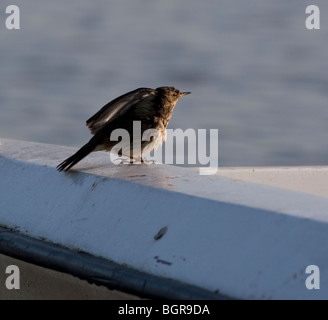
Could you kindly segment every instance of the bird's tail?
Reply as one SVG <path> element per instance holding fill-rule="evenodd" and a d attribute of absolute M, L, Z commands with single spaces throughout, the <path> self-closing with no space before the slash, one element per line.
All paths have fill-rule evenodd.
<path fill-rule="evenodd" d="M 57 166 L 57 170 L 60 171 L 67 171 L 90 153 L 95 149 L 95 147 L 92 143 L 88 142 L 88 143 L 78 150 L 76 153 L 65 160 Z"/>

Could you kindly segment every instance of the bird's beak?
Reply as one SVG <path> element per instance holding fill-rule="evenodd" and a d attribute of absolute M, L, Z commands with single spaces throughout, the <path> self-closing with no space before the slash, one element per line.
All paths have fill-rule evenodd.
<path fill-rule="evenodd" d="M 181 97 L 187 95 L 192 93 L 190 92 L 180 92 L 180 95 Z"/>

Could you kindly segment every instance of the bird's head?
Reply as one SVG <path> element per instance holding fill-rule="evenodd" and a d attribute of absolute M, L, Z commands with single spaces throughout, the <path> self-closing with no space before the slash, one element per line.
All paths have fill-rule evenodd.
<path fill-rule="evenodd" d="M 181 92 L 177 89 L 173 87 L 169 87 L 165 86 L 164 87 L 160 87 L 156 89 L 156 93 L 162 98 L 171 103 L 172 103 L 174 106 L 180 97 L 190 94 L 192 92 Z"/>

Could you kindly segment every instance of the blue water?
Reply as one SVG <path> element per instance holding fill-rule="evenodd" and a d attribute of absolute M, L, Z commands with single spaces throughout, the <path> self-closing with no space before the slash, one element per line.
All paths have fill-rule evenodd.
<path fill-rule="evenodd" d="M 223 0 L 176 0 L 154 1 L 146 0 L 94 1 L 78 0 L 64 1 L 35 0 L 31 1 L 0 1 L 0 137 L 76 146 L 80 146 L 91 137 L 84 122 L 107 102 L 121 94 L 142 86 L 153 87 L 172 85 L 183 91 L 192 91 L 192 95 L 185 97 L 178 102 L 169 128 L 219 128 L 219 163 L 223 166 L 290 165 L 328 165 L 328 159 L 328 58 L 328 1 L 315 1 L 321 12 L 321 29 L 309 31 L 305 27 L 305 9 L 310 3 L 304 0 Z M 21 30 L 11 31 L 5 29 L 5 7 L 10 4 L 19 5 L 21 12 Z"/>

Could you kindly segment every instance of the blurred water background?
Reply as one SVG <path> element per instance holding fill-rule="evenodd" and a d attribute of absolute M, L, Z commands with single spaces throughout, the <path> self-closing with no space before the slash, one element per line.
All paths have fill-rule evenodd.
<path fill-rule="evenodd" d="M 219 128 L 219 165 L 224 166 L 310 165 L 328 165 L 328 159 L 328 57 L 328 2 L 324 0 L 309 1 L 301 0 L 174 0 L 93 1 L 79 0 L 63 1 L 38 0 L 0 1 L 0 137 L 80 147 L 91 137 L 84 122 L 111 99 L 136 88 L 172 85 L 183 91 L 192 91 L 192 95 L 179 100 L 169 128 Z M 11 31 L 5 28 L 5 7 L 11 4 L 19 5 L 21 13 L 21 30 Z M 305 27 L 305 8 L 310 4 L 318 5 L 321 12 L 321 30 L 308 31 Z"/>

